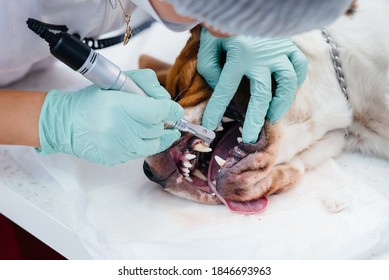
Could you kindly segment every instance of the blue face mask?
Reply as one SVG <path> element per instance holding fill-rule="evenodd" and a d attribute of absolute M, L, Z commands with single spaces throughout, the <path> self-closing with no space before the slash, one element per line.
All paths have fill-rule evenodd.
<path fill-rule="evenodd" d="M 325 27 L 337 18 L 347 10 L 353 0 L 274 0 L 270 1 L 266 0 L 215 0 L 211 1 L 205 0 L 168 0 L 175 8 L 177 12 L 183 15 L 192 17 L 220 29 L 222 31 L 234 34 L 239 34 L 259 36 L 288 36 L 293 35 L 314 29 Z"/>

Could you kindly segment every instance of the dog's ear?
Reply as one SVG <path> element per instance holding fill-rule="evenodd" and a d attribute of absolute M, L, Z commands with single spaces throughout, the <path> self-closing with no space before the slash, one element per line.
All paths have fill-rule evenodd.
<path fill-rule="evenodd" d="M 192 106 L 209 99 L 212 90 L 197 71 L 197 58 L 200 42 L 201 27 L 197 26 L 191 30 L 191 35 L 184 48 L 176 59 L 176 60 L 168 75 L 166 88 L 174 100 L 178 101 L 183 106 Z"/>
<path fill-rule="evenodd" d="M 161 85 L 165 87 L 166 87 L 167 79 L 168 74 L 172 66 L 169 64 L 147 55 L 141 55 L 139 59 L 139 67 L 140 69 L 144 69 L 148 68 L 154 70 Z"/>

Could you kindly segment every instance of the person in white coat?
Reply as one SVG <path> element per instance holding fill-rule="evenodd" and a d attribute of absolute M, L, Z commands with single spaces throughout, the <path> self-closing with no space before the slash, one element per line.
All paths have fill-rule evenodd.
<path fill-rule="evenodd" d="M 215 129 L 244 74 L 250 79 L 251 87 L 250 103 L 243 129 L 243 142 L 255 143 L 265 118 L 274 121 L 284 115 L 291 104 L 297 88 L 305 79 L 307 64 L 305 57 L 288 37 L 282 37 L 324 26 L 334 20 L 347 9 L 352 0 L 292 0 L 286 1 L 214 0 L 136 0 L 132 2 L 128 0 L 1 0 L 0 5 L 0 140 L 0 144 L 25 145 L 35 147 L 40 154 L 67 153 L 93 162 L 111 166 L 163 151 L 179 138 L 180 132 L 174 129 L 164 129 L 164 121 L 175 121 L 183 117 L 183 108 L 171 100 L 167 92 L 159 84 L 154 73 L 149 70 L 134 70 L 126 72 L 150 97 L 145 97 L 112 90 L 103 90 L 94 85 L 74 92 L 65 92 L 54 89 L 48 92 L 30 92 L 7 89 L 7 84 L 23 78 L 27 73 L 44 65 L 44 61 L 50 56 L 47 44 L 27 28 L 26 19 L 32 17 L 47 23 L 68 25 L 70 33 L 78 33 L 81 38 L 98 36 L 123 26 L 125 13 L 129 15 L 136 5 L 174 31 L 186 30 L 198 24 L 203 24 L 198 61 L 198 70 L 213 88 L 214 92 L 204 114 L 202 122 L 205 127 Z M 278 85 L 275 97 L 271 96 L 271 76 L 275 77 Z M 220 52 L 227 52 L 227 60 L 223 68 L 218 64 Z"/>

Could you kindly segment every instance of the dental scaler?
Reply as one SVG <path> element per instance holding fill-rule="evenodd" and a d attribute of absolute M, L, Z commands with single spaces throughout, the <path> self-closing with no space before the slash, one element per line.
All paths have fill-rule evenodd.
<path fill-rule="evenodd" d="M 100 54 L 96 52 L 89 46 L 67 32 L 67 27 L 63 25 L 55 25 L 44 23 L 35 19 L 29 18 L 27 22 L 28 27 L 43 39 L 48 42 L 51 54 L 71 68 L 76 71 L 101 88 L 107 90 L 118 90 L 141 95 L 149 96 L 133 81 L 115 64 Z M 206 144 L 210 144 L 215 137 L 215 133 L 199 125 L 192 124 L 186 120 L 184 119 L 178 121 L 165 123 L 165 127 L 175 128 L 181 131 L 188 132 L 203 140 Z M 55 33 L 50 30 L 55 30 L 60 32 Z"/>

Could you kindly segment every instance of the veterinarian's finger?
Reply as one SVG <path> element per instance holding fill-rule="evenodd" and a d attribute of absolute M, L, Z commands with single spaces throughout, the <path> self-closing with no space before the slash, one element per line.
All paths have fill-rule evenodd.
<path fill-rule="evenodd" d="M 213 37 L 204 27 L 201 32 L 200 45 L 198 53 L 197 68 L 198 71 L 212 88 L 215 88 L 219 80 L 221 73 L 222 69 L 220 64 L 221 46 L 219 42 L 218 38 Z"/>
<path fill-rule="evenodd" d="M 126 75 L 132 79 L 137 85 L 143 89 L 143 90 L 147 95 L 156 99 L 171 99 L 171 97 L 164 87 L 161 86 L 154 71 L 150 69 L 142 69 L 138 70 L 134 70 L 126 71 Z"/>
<path fill-rule="evenodd" d="M 258 139 L 259 133 L 262 129 L 272 96 L 271 89 L 271 72 L 267 69 L 263 69 L 260 74 L 261 80 L 250 79 L 250 98 L 244 122 L 243 129 L 242 138 L 244 143 L 255 143 Z"/>
<path fill-rule="evenodd" d="M 138 147 L 137 154 L 144 157 L 158 153 L 160 149 L 160 138 L 154 138 L 156 139 L 151 139 L 143 140 Z"/>
<path fill-rule="evenodd" d="M 166 129 L 160 138 L 160 144 L 159 151 L 157 152 L 161 152 L 167 149 L 168 148 L 176 141 L 180 138 L 181 134 L 177 129 Z"/>
<path fill-rule="evenodd" d="M 292 53 L 289 55 L 289 59 L 291 62 L 297 76 L 297 86 L 299 87 L 305 81 L 307 74 L 308 65 L 308 61 L 304 54 L 299 50 L 296 50 L 296 51 Z"/>
<path fill-rule="evenodd" d="M 236 71 L 239 69 L 238 61 L 234 60 L 227 61 L 223 69 L 218 83 L 207 105 L 202 118 L 202 123 L 206 128 L 214 130 L 218 125 L 222 118 L 225 112 L 227 107 L 235 94 L 242 78 L 244 75 Z"/>
<path fill-rule="evenodd" d="M 132 94 L 128 94 L 121 107 L 121 110 L 125 111 L 128 116 L 134 121 L 140 124 L 148 125 L 152 125 L 159 124 L 165 121 L 176 121 L 180 119 L 184 116 L 184 109 L 177 103 L 171 100 L 163 99 L 155 99 L 148 97 Z"/>
<path fill-rule="evenodd" d="M 164 121 L 176 121 L 182 119 L 184 116 L 184 109 L 177 103 L 173 101 L 168 100 L 164 100 L 159 102 L 164 108 L 160 108 L 161 114 L 161 120 Z"/>
<path fill-rule="evenodd" d="M 160 138 L 163 135 L 164 131 L 164 126 L 162 122 L 161 123 L 152 125 L 148 124 L 142 124 L 142 126 L 137 128 L 137 135 L 144 140 Z"/>
<path fill-rule="evenodd" d="M 275 96 L 272 98 L 268 112 L 267 117 L 271 122 L 275 121 L 282 117 L 288 110 L 292 104 L 293 100 L 294 100 L 297 88 L 297 77 L 293 67 L 290 63 L 281 63 L 282 67 L 274 72 L 273 75 L 277 83 L 277 87 L 275 92 Z"/>
<path fill-rule="evenodd" d="M 139 116 L 140 120 L 146 123 L 151 124 L 158 124 L 164 121 L 176 121 L 184 117 L 184 109 L 177 103 L 173 101 L 169 100 L 152 100 L 155 102 L 145 105 L 149 107 L 148 114 L 143 114 Z"/>

